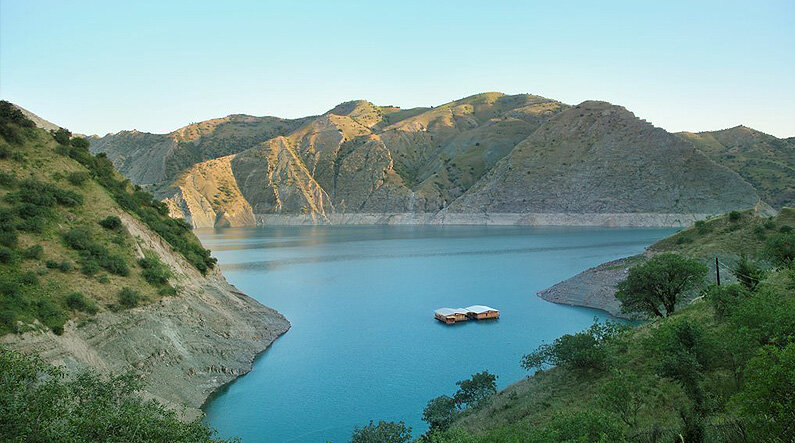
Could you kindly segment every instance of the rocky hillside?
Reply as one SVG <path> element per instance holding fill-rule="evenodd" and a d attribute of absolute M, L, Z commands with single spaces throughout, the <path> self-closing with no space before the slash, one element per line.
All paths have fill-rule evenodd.
<path fill-rule="evenodd" d="M 691 142 L 700 150 L 713 160 L 735 171 L 756 188 L 761 198 L 775 208 L 792 207 L 795 203 L 795 138 L 780 139 L 744 126 L 739 126 L 729 129 L 695 133 L 685 132 L 677 134 Z"/>
<path fill-rule="evenodd" d="M 188 407 L 188 415 L 195 415 L 210 392 L 250 369 L 253 358 L 290 326 L 284 317 L 236 290 L 224 280 L 209 254 L 183 222 L 167 217 L 167 207 L 122 179 L 104 156 L 90 156 L 87 141 L 62 130 L 52 134 L 38 128 L 6 102 L 0 102 L 0 319 L 0 342 L 5 347 L 37 355 L 46 361 L 71 368 L 92 367 L 100 371 L 117 373 L 131 370 L 144 381 L 147 394 L 168 404 Z"/>
<path fill-rule="evenodd" d="M 289 120 L 273 117 L 256 117 L 245 115 L 232 115 L 225 117 L 191 124 L 168 134 L 152 134 L 134 130 L 105 135 L 104 137 L 94 137 L 90 140 L 92 153 L 106 153 L 118 170 L 136 184 L 147 185 L 173 180 L 178 174 L 190 166 L 199 162 L 238 152 L 256 145 L 264 140 L 293 131 L 308 119 Z"/>
<path fill-rule="evenodd" d="M 483 93 L 433 108 L 402 109 L 374 105 L 365 101 L 346 102 L 318 117 L 308 119 L 293 130 L 269 138 L 263 137 L 256 146 L 231 145 L 213 159 L 198 163 L 198 156 L 180 164 L 194 163 L 169 185 L 159 184 L 158 196 L 165 199 L 174 216 L 183 217 L 196 227 L 248 225 L 254 223 L 454 223 L 624 225 L 685 225 L 711 214 L 752 207 L 760 200 L 753 188 L 736 173 L 711 161 L 686 141 L 635 117 L 624 108 L 601 102 L 589 102 L 573 107 L 538 96 Z M 106 150 L 122 172 L 132 170 L 113 152 L 127 152 L 120 134 L 92 142 L 93 150 Z M 160 149 L 139 147 L 140 156 L 151 150 L 150 160 L 160 163 Z M 143 180 L 140 174 L 127 172 L 135 183 L 152 183 L 154 178 Z M 139 164 L 142 171 L 158 170 L 159 166 Z M 137 133 L 136 137 L 167 137 Z"/>

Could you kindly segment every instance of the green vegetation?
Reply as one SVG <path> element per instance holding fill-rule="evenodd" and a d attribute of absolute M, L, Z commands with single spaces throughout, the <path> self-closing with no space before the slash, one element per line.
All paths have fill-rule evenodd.
<path fill-rule="evenodd" d="M 628 313 L 640 313 L 662 317 L 671 315 L 686 293 L 695 289 L 700 285 L 708 271 L 707 267 L 697 260 L 687 258 L 671 253 L 663 253 L 652 258 L 643 263 L 632 268 L 626 279 L 618 284 L 616 297 L 622 304 L 622 311 Z"/>
<path fill-rule="evenodd" d="M 79 138 L 68 140 L 58 140 L 61 146 L 59 152 L 76 160 L 87 168 L 95 180 L 103 186 L 123 209 L 137 216 L 151 229 L 161 236 L 204 275 L 214 267 L 216 260 L 211 256 L 209 251 L 203 248 L 191 231 L 191 226 L 179 219 L 174 219 L 168 216 L 168 209 L 165 204 L 154 199 L 152 195 L 143 191 L 138 187 L 133 187 L 128 180 L 118 178 L 112 163 L 105 154 L 101 153 L 93 156 L 89 153 L 87 140 Z"/>
<path fill-rule="evenodd" d="M 87 140 L 73 136 L 64 128 L 50 133 L 37 128 L 9 103 L 0 101 L 0 166 L 0 334 L 46 329 L 60 335 L 69 319 L 84 320 L 101 311 L 135 306 L 177 293 L 168 283 L 171 273 L 156 254 L 149 252 L 141 262 L 138 256 L 141 239 L 133 239 L 118 215 L 121 207 L 158 233 L 201 272 L 207 272 L 215 263 L 184 222 L 168 218 L 166 207 L 119 177 L 107 157 L 89 155 Z M 136 296 L 125 296 L 122 303 L 118 290 L 123 287 L 130 289 Z"/>
<path fill-rule="evenodd" d="M 130 288 L 124 287 L 119 293 L 119 304 L 126 308 L 133 308 L 139 305 L 143 299 L 143 296 L 138 292 Z"/>
<path fill-rule="evenodd" d="M 381 421 L 375 424 L 371 420 L 368 425 L 361 428 L 355 428 L 351 441 L 353 443 L 408 443 L 411 439 L 411 428 L 405 426 L 405 422 L 389 422 Z"/>
<path fill-rule="evenodd" d="M 794 429 L 795 399 L 791 394 L 795 389 L 795 266 L 787 253 L 794 245 L 789 234 L 770 234 L 765 241 L 750 236 L 755 225 L 789 223 L 792 212 L 784 212 L 774 219 L 767 220 L 744 213 L 734 222 L 728 216 L 715 219 L 693 228 L 672 236 L 692 235 L 693 241 L 681 247 L 670 237 L 655 246 L 700 251 L 745 252 L 730 269 L 739 282 L 722 286 L 708 285 L 687 305 L 679 300 L 676 310 L 635 327 L 596 323 L 587 330 L 562 337 L 527 354 L 520 363 L 534 375 L 471 406 L 458 407 L 453 397 L 443 396 L 431 399 L 422 414 L 430 430 L 416 441 L 427 443 L 484 443 L 685 442 L 690 443 L 791 442 Z M 651 265 L 688 264 L 666 268 L 676 288 L 696 288 L 705 270 L 690 258 L 663 254 L 664 258 Z M 719 238 L 730 239 L 729 232 L 754 241 L 746 245 L 716 243 Z M 649 261 L 638 260 L 628 275 L 649 267 Z M 725 231 L 729 223 L 738 225 L 734 231 Z"/>
<path fill-rule="evenodd" d="M 140 380 L 131 374 L 104 377 L 89 371 L 67 376 L 61 369 L 15 352 L 0 348 L 0 424 L 0 440 L 7 442 L 47 443 L 54 442 L 151 442 L 186 443 L 221 442 L 214 437 L 215 432 L 202 423 L 200 419 L 190 422 L 180 421 L 174 411 L 169 410 L 154 400 L 145 400 L 137 393 L 141 388 Z"/>

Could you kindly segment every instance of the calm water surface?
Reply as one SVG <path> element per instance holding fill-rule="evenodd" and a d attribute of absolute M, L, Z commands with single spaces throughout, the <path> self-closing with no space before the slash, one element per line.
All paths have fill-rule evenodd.
<path fill-rule="evenodd" d="M 256 360 L 253 371 L 224 388 L 206 407 L 207 420 L 223 437 L 238 436 L 245 442 L 347 442 L 354 426 L 373 420 L 404 420 L 418 433 L 425 431 L 420 412 L 430 398 L 455 392 L 455 382 L 485 369 L 497 374 L 500 389 L 527 375 L 519 366 L 520 357 L 543 342 L 587 327 L 595 317 L 610 318 L 600 311 L 556 305 L 536 297 L 536 292 L 603 261 L 638 253 L 654 241 L 672 233 L 674 229 L 386 226 L 238 228 L 199 232 L 203 244 L 213 250 L 228 280 L 246 293 L 287 316 L 293 327 Z M 436 308 L 465 306 L 482 303 L 501 310 L 501 320 L 445 326 L 432 318 Z"/>

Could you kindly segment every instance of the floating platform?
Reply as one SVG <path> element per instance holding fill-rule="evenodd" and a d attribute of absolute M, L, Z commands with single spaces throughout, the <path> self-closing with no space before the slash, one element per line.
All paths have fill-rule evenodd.
<path fill-rule="evenodd" d="M 499 318 L 500 314 L 499 310 L 483 305 L 475 305 L 464 308 L 441 308 L 434 311 L 434 317 L 438 320 L 447 324 L 453 324 L 457 322 L 466 321 L 470 319 L 476 320 L 495 319 Z"/>

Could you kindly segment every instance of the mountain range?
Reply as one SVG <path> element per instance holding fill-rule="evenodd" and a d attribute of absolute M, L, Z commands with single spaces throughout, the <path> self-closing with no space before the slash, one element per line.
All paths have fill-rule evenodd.
<path fill-rule="evenodd" d="M 167 203 L 173 216 L 183 217 L 195 227 L 234 226 L 278 223 L 465 223 L 581 225 L 686 225 L 694 220 L 732 210 L 772 206 L 778 208 L 791 204 L 793 195 L 793 139 L 780 139 L 743 127 L 711 132 L 672 134 L 635 116 L 623 107 L 604 102 L 589 101 L 573 106 L 539 96 L 483 93 L 435 107 L 403 109 L 360 100 L 343 103 L 321 115 L 294 119 L 237 115 L 192 124 L 165 135 L 128 131 L 91 138 L 91 152 L 104 152 L 131 182 L 146 187 Z"/>

